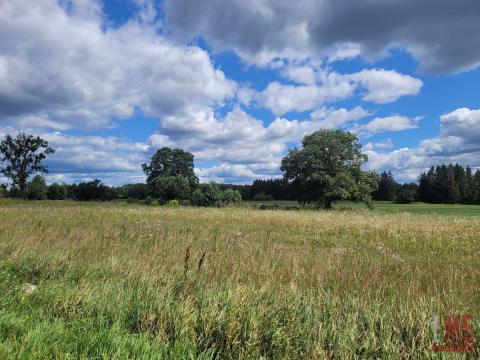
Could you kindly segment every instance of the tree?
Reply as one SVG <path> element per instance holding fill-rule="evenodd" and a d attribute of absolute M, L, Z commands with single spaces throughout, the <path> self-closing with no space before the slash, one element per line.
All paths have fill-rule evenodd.
<path fill-rule="evenodd" d="M 222 197 L 222 203 L 225 205 L 232 205 L 240 203 L 242 200 L 241 194 L 238 190 L 228 189 L 222 192 L 222 194 L 221 199 Z"/>
<path fill-rule="evenodd" d="M 287 156 L 282 159 L 281 169 L 284 173 L 284 178 L 298 188 L 301 202 L 313 202 L 319 207 L 330 209 L 334 201 L 345 199 L 370 203 L 371 199 L 370 193 L 377 187 L 378 176 L 373 173 L 362 172 L 361 167 L 367 160 L 367 156 L 360 151 L 361 147 L 355 134 L 338 130 L 320 130 L 304 137 L 302 144 L 303 148 L 290 150 Z"/>
<path fill-rule="evenodd" d="M 52 183 L 48 188 L 47 194 L 47 198 L 50 200 L 64 200 L 68 198 L 68 190 L 67 185 L 55 183 Z"/>
<path fill-rule="evenodd" d="M 197 188 L 197 189 L 193 191 L 191 198 L 191 204 L 195 206 L 208 206 L 208 204 L 206 202 L 206 200 L 202 190 L 199 188 Z"/>
<path fill-rule="evenodd" d="M 0 184 L 0 198 L 8 196 L 7 195 L 7 188 L 5 184 Z"/>
<path fill-rule="evenodd" d="M 149 185 L 147 184 L 141 183 L 138 183 L 134 184 L 130 184 L 122 186 L 119 190 L 122 195 L 123 198 L 132 199 L 139 199 L 143 200 L 147 198 L 147 197 L 151 195 L 151 189 Z"/>
<path fill-rule="evenodd" d="M 25 197 L 26 184 L 30 175 L 40 172 L 47 173 L 48 169 L 42 163 L 46 156 L 54 153 L 54 149 L 49 146 L 47 141 L 37 136 L 27 135 L 22 133 L 14 138 L 10 135 L 6 135 L 3 141 L 0 142 L 0 163 L 5 164 L 0 168 L 0 172 L 7 178 L 10 179 L 14 188 L 18 188 L 20 196 Z"/>
<path fill-rule="evenodd" d="M 473 191 L 474 197 L 474 201 L 472 201 L 476 204 L 480 204 L 480 170 L 477 170 L 473 178 L 473 185 L 474 189 Z"/>
<path fill-rule="evenodd" d="M 45 179 L 41 176 L 40 175 L 36 175 L 31 181 L 27 183 L 27 198 L 31 200 L 43 200 L 47 199 L 47 192 L 48 188 L 46 184 Z"/>
<path fill-rule="evenodd" d="M 181 175 L 175 176 L 161 176 L 157 178 L 154 184 L 154 192 L 162 199 L 166 201 L 176 199 L 186 199 L 190 196 L 191 190 L 189 182 L 187 178 Z"/>
<path fill-rule="evenodd" d="M 411 203 L 416 200 L 415 199 L 415 191 L 411 189 L 407 188 L 401 188 L 395 198 L 395 203 L 400 204 L 407 204 Z"/>
<path fill-rule="evenodd" d="M 467 204 L 473 204 L 475 200 L 475 186 L 474 179 L 471 167 L 467 166 L 465 171 L 466 183 L 465 195 L 464 202 Z"/>
<path fill-rule="evenodd" d="M 96 180 L 88 182 L 83 182 L 76 185 L 72 186 L 73 197 L 77 200 L 83 201 L 96 200 L 109 201 L 115 198 L 116 195 L 114 189 L 102 184 L 100 180 L 96 179 Z"/>
<path fill-rule="evenodd" d="M 372 193 L 373 198 L 374 200 L 391 201 L 395 200 L 396 191 L 399 185 L 394 179 L 391 171 L 387 172 L 383 172 L 380 176 L 380 179 L 378 183 L 378 189 Z"/>
<path fill-rule="evenodd" d="M 262 191 L 254 195 L 252 199 L 255 201 L 273 201 L 274 199 L 274 197 L 270 194 L 266 194 L 266 193 Z"/>
<path fill-rule="evenodd" d="M 189 186 L 193 190 L 198 184 L 198 179 L 194 172 L 194 157 L 192 154 L 181 149 L 173 149 L 166 147 L 160 149 L 152 156 L 150 164 L 142 164 L 143 170 L 147 176 L 147 183 L 153 186 L 158 178 L 164 176 L 183 176 L 188 179 Z"/>
<path fill-rule="evenodd" d="M 203 187 L 203 195 L 204 195 L 207 206 L 220 206 L 220 203 L 222 198 L 222 194 L 217 184 L 212 182 Z"/>
<path fill-rule="evenodd" d="M 420 201 L 427 202 L 434 202 L 435 196 L 435 170 L 433 165 L 426 174 L 425 172 L 420 175 L 419 179 L 419 183 L 418 196 Z"/>
<path fill-rule="evenodd" d="M 223 194 L 219 188 L 218 184 L 212 182 L 208 184 L 204 185 L 203 184 L 192 193 L 191 200 L 192 205 L 199 206 L 220 206 L 222 201 Z"/>

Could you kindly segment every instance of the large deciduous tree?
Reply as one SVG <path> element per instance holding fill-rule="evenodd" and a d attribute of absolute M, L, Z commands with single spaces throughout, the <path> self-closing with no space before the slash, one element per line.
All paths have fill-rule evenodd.
<path fill-rule="evenodd" d="M 191 189 L 187 178 L 182 175 L 175 176 L 159 176 L 155 182 L 154 189 L 154 193 L 162 199 L 167 201 L 177 199 L 188 199 L 191 193 Z"/>
<path fill-rule="evenodd" d="M 320 130 L 304 137 L 301 150 L 296 148 L 289 151 L 288 155 L 282 159 L 281 169 L 284 173 L 284 178 L 297 188 L 300 195 L 298 200 L 304 203 L 314 203 L 321 208 L 331 208 L 333 202 L 339 200 L 363 201 L 370 205 L 371 199 L 370 193 L 377 187 L 378 176 L 374 173 L 361 171 L 361 167 L 368 159 L 366 155 L 361 153 L 361 147 L 355 134 L 338 130 Z"/>
<path fill-rule="evenodd" d="M 11 185 L 19 190 L 19 194 L 24 197 L 26 196 L 26 186 L 29 176 L 35 173 L 47 173 L 48 169 L 43 163 L 47 155 L 54 153 L 54 149 L 50 147 L 47 141 L 37 136 L 29 135 L 20 133 L 16 138 L 10 135 L 6 135 L 0 143 L 0 172 L 7 178 L 11 180 Z"/>
<path fill-rule="evenodd" d="M 198 184 L 198 179 L 194 172 L 194 155 L 181 149 L 173 149 L 166 147 L 160 149 L 153 155 L 149 164 L 142 164 L 143 170 L 147 176 L 147 183 L 154 186 L 158 179 L 159 178 L 165 176 L 171 177 L 182 176 L 187 179 L 191 189 L 195 188 Z"/>

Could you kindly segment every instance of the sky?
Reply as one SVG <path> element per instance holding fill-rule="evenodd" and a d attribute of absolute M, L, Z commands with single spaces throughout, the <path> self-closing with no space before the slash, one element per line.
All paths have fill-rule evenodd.
<path fill-rule="evenodd" d="M 379 171 L 391 170 L 398 181 L 411 182 L 432 165 L 458 163 L 480 168 L 480 0 L 229 0 L 29 0 L 1 0 L 0 8 L 0 136 L 22 132 L 44 137 L 57 152 L 46 160 L 49 170 L 47 182 L 76 182 L 98 178 L 108 185 L 116 185 L 145 181 L 141 166 L 158 149 L 165 146 L 182 148 L 194 154 L 196 172 L 202 182 L 249 183 L 255 179 L 281 177 L 280 162 L 290 148 L 300 146 L 305 135 L 321 129 L 341 129 L 356 133 L 369 159 L 363 169 Z"/>

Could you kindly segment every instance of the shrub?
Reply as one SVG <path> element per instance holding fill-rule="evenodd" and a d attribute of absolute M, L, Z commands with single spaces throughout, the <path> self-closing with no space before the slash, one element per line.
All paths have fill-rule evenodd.
<path fill-rule="evenodd" d="M 223 192 L 222 193 L 222 201 L 224 205 L 232 205 L 240 203 L 242 200 L 241 194 L 238 190 L 228 189 Z"/>
<path fill-rule="evenodd" d="M 191 204 L 195 206 L 207 206 L 205 197 L 202 190 L 199 188 L 200 189 L 196 189 L 192 194 L 191 199 Z"/>
<path fill-rule="evenodd" d="M 67 186 L 65 185 L 61 185 L 56 183 L 52 183 L 48 188 L 47 194 L 47 198 L 50 200 L 64 200 L 68 198 L 68 193 Z"/>
<path fill-rule="evenodd" d="M 202 185 L 193 192 L 191 198 L 191 204 L 195 206 L 221 206 L 222 202 L 224 199 L 224 193 L 221 192 L 218 184 L 214 183 L 210 183 L 206 185 Z M 237 198 L 236 194 L 231 196 Z"/>
<path fill-rule="evenodd" d="M 151 195 L 151 189 L 149 185 L 148 184 L 140 183 L 135 183 L 137 184 L 132 184 L 124 185 L 124 186 L 120 188 L 120 193 L 121 192 L 124 198 L 130 198 L 143 200 L 150 195 Z"/>
<path fill-rule="evenodd" d="M 97 180 L 87 182 L 83 182 L 78 184 L 71 187 L 72 192 L 75 199 L 82 201 L 96 200 L 109 201 L 116 198 L 115 189 L 102 184 L 100 180 L 96 179 Z"/>
<path fill-rule="evenodd" d="M 266 194 L 265 192 L 261 192 L 257 194 L 253 197 L 254 202 L 255 201 L 273 201 L 274 199 L 272 195 L 270 194 Z"/>
<path fill-rule="evenodd" d="M 395 199 L 395 203 L 400 204 L 407 204 L 412 202 L 415 201 L 415 193 L 413 190 L 404 188 L 399 191 Z"/>
<path fill-rule="evenodd" d="M 154 199 L 150 196 L 148 196 L 148 197 L 144 199 L 144 204 L 150 206 L 154 205 L 155 203 L 155 199 Z"/>
<path fill-rule="evenodd" d="M 210 183 L 204 187 L 203 190 L 203 194 L 205 198 L 205 202 L 206 206 L 220 206 L 220 203 L 222 199 L 222 194 L 220 190 L 218 185 L 215 183 Z"/>
<path fill-rule="evenodd" d="M 181 205 L 180 204 L 178 200 L 174 199 L 172 200 L 170 200 L 167 204 L 168 207 L 177 208 Z"/>

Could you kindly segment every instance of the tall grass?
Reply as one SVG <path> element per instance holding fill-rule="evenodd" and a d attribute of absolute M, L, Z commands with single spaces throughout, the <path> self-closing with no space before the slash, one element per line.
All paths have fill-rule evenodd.
<path fill-rule="evenodd" d="M 480 253 L 479 249 L 480 219 L 468 218 L 362 212 L 313 212 L 261 211 L 249 209 L 148 208 L 130 205 L 40 202 L 36 203 L 7 203 L 0 207 L 0 358 L 157 358 L 244 359 L 272 358 L 285 359 L 404 358 L 439 358 L 432 350 L 431 316 L 453 313 L 470 313 L 477 321 L 480 317 Z"/>

